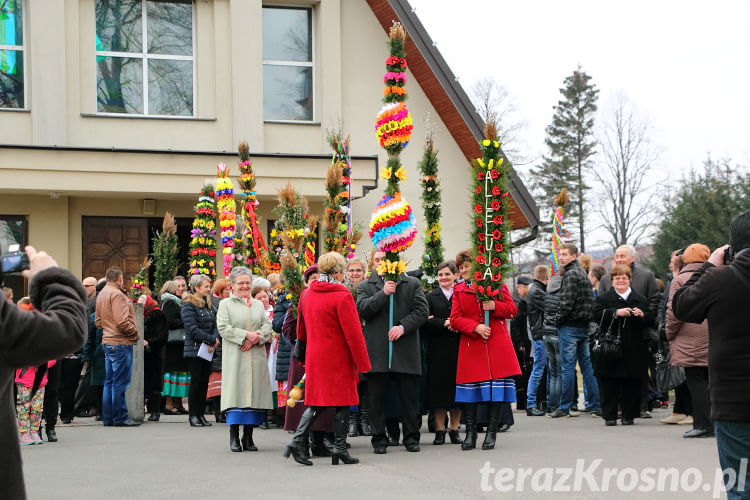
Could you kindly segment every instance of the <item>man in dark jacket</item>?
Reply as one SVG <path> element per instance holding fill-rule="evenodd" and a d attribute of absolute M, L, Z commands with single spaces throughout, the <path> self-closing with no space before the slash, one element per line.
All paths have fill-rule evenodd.
<path fill-rule="evenodd" d="M 30 278 L 29 293 L 35 312 L 23 311 L 6 301 L 4 293 L 0 290 L 0 454 L 3 458 L 3 464 L 0 468 L 0 487 L 3 499 L 18 500 L 26 498 L 24 484 L 15 406 L 13 402 L 14 369 L 40 365 L 49 360 L 58 359 L 79 349 L 83 344 L 86 333 L 86 294 L 80 281 L 68 271 L 57 267 L 55 261 L 44 252 L 37 253 L 33 247 L 26 247 L 31 266 L 26 276 Z"/>
<path fill-rule="evenodd" d="M 591 284 L 585 272 L 577 260 L 578 248 L 571 244 L 562 244 L 560 251 L 560 260 L 564 270 L 562 277 L 562 286 L 557 323 L 562 363 L 562 390 L 560 408 L 551 414 L 552 418 L 578 416 L 569 409 L 578 399 L 575 389 L 575 374 L 576 360 L 580 366 L 583 378 L 584 391 L 587 395 L 589 407 L 594 415 L 600 415 L 601 410 L 598 386 L 594 377 L 589 350 L 589 324 L 592 314 L 594 302 Z"/>
<path fill-rule="evenodd" d="M 421 370 L 419 327 L 426 322 L 429 312 L 427 302 L 418 279 L 403 274 L 398 282 L 386 281 L 374 271 L 370 277 L 359 285 L 357 293 L 357 308 L 364 323 L 364 334 L 372 369 L 367 375 L 370 398 L 370 423 L 372 431 L 372 443 L 375 453 L 381 454 L 386 453 L 387 440 L 385 426 L 387 393 L 391 381 L 399 392 L 402 404 L 404 436 L 403 441 L 408 451 L 419 452 L 418 380 Z M 389 298 L 394 295 L 393 327 L 389 330 Z M 376 268 L 385 256 L 385 252 L 377 252 L 373 258 Z M 391 366 L 389 368 L 389 340 L 392 341 L 393 350 Z"/>
<path fill-rule="evenodd" d="M 720 463 L 722 468 L 728 499 L 748 498 L 750 490 L 750 468 L 747 464 L 750 456 L 750 390 L 750 324 L 747 320 L 747 312 L 750 301 L 750 210 L 737 216 L 730 224 L 730 244 L 716 249 L 711 256 L 673 296 L 672 307 L 675 316 L 681 321 L 699 323 L 708 319 L 709 343 L 709 369 L 711 413 L 714 424 Z M 725 262 L 725 251 L 730 247 L 736 253 L 731 263 Z M 728 469 L 734 470 L 734 474 L 727 473 Z"/>
<path fill-rule="evenodd" d="M 521 410 L 526 409 L 526 392 L 528 383 L 532 368 L 532 348 L 529 330 L 529 323 L 527 313 L 527 298 L 532 280 L 526 276 L 522 276 L 517 279 L 516 288 L 518 297 L 515 302 L 518 311 L 516 316 L 510 321 L 510 334 L 520 368 L 522 373 L 515 377 L 517 396 L 517 409 Z"/>
<path fill-rule="evenodd" d="M 537 400 L 537 393 L 540 387 L 547 362 L 547 356 L 544 338 L 544 313 L 546 290 L 546 284 L 548 280 L 548 268 L 544 265 L 539 265 L 534 268 L 534 280 L 529 290 L 527 298 L 527 310 L 528 324 L 532 342 L 533 364 L 527 387 L 527 404 L 526 411 L 528 416 L 544 416 L 545 412 L 538 407 Z"/>

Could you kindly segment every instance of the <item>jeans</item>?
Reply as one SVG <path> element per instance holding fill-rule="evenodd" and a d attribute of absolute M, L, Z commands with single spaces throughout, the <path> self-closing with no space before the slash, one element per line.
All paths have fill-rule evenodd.
<path fill-rule="evenodd" d="M 748 465 L 748 457 L 750 457 L 750 422 L 715 420 L 714 425 L 720 464 L 724 473 L 723 477 L 727 491 L 728 500 L 750 499 L 750 465 Z M 733 470 L 734 474 L 727 472 L 727 468 Z"/>
<path fill-rule="evenodd" d="M 537 407 L 537 393 L 539 384 L 544 373 L 544 368 L 547 362 L 547 358 L 545 346 L 545 342 L 542 340 L 534 340 L 532 344 L 533 354 L 533 365 L 528 384 L 527 393 L 527 408 Z"/>
<path fill-rule="evenodd" d="M 125 393 L 130 384 L 133 358 L 133 345 L 110 345 L 102 344 L 105 356 L 105 380 L 103 392 L 102 419 L 104 425 L 117 425 L 129 420 L 125 397 Z"/>
<path fill-rule="evenodd" d="M 595 411 L 599 411 L 601 407 L 597 382 L 594 376 L 589 351 L 589 341 L 588 328 L 582 327 L 563 326 L 558 329 L 562 364 L 562 391 L 560 407 L 563 411 L 569 410 L 573 403 L 578 399 L 573 381 L 577 361 L 580 366 L 583 378 L 584 390 L 588 395 L 588 403 L 590 408 Z"/>
<path fill-rule="evenodd" d="M 548 408 L 553 411 L 560 407 L 561 387 L 561 362 L 559 336 L 544 335 L 544 343 L 547 355 L 546 357 L 548 365 L 548 401 L 549 399 Z"/>

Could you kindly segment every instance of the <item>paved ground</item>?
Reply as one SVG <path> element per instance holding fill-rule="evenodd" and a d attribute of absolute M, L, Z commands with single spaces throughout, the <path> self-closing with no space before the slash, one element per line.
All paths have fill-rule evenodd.
<path fill-rule="evenodd" d="M 282 447 L 290 435 L 280 429 L 256 430 L 257 453 L 231 453 L 228 448 L 228 430 L 223 424 L 205 428 L 189 428 L 184 417 L 164 417 L 162 422 L 134 428 L 106 428 L 90 419 L 77 419 L 75 424 L 58 426 L 59 443 L 27 447 L 23 451 L 28 492 L 31 499 L 148 499 L 301 498 L 472 498 L 490 496 L 509 498 L 711 498 L 713 493 L 703 490 L 703 483 L 712 485 L 718 462 L 714 439 L 687 440 L 680 437 L 687 427 L 661 425 L 657 419 L 667 415 L 669 410 L 659 410 L 651 420 L 638 419 L 633 427 L 604 427 L 602 420 L 583 414 L 577 418 L 552 420 L 516 412 L 516 426 L 501 436 L 494 451 L 461 451 L 458 445 L 432 446 L 432 434 L 423 434 L 421 453 L 407 453 L 404 448 L 390 449 L 388 455 L 373 455 L 368 438 L 351 438 L 351 454 L 360 458 L 361 464 L 332 466 L 325 458 L 316 459 L 314 467 L 304 467 L 282 457 Z M 639 475 L 647 467 L 676 467 L 690 486 L 694 473 L 700 471 L 703 477 L 697 492 L 669 492 L 670 482 L 666 481 L 666 493 L 634 491 L 630 493 L 619 491 L 613 478 L 608 492 L 594 492 L 585 480 L 577 493 L 533 492 L 530 478 L 525 478 L 520 492 L 514 478 L 507 483 L 501 474 L 499 486 L 511 485 L 511 492 L 502 493 L 495 489 L 495 475 L 486 467 L 512 469 L 502 474 L 515 474 L 520 467 L 537 471 L 537 486 L 553 488 L 564 472 L 540 472 L 545 467 L 576 467 L 576 459 L 584 459 L 583 470 L 591 466 L 596 458 L 604 461 L 596 468 L 594 489 L 603 487 L 602 469 L 634 467 Z M 627 490 L 633 479 L 628 472 L 621 472 L 622 483 Z M 650 483 L 638 480 L 634 485 L 648 489 Z M 572 477 L 562 486 L 575 487 Z M 486 469 L 483 491 L 481 468 Z"/>

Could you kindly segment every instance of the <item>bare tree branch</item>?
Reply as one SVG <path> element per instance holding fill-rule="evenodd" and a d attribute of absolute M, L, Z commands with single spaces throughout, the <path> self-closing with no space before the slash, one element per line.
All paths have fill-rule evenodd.
<path fill-rule="evenodd" d="M 609 116 L 604 119 L 604 124 L 599 140 L 602 162 L 594 171 L 598 184 L 600 202 L 598 211 L 604 228 L 609 234 L 614 247 L 625 244 L 635 244 L 646 235 L 655 222 L 649 218 L 653 212 L 649 207 L 649 198 L 657 187 L 652 181 L 653 169 L 659 159 L 659 154 L 650 141 L 651 127 L 636 114 L 623 94 L 619 94 Z"/>

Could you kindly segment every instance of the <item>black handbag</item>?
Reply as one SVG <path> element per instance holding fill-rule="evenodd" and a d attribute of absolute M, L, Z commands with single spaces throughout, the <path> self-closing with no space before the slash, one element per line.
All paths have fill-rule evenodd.
<path fill-rule="evenodd" d="M 601 358 L 609 360 L 617 360 L 622 358 L 624 354 L 621 337 L 621 332 L 626 320 L 618 324 L 617 332 L 613 334 L 612 329 L 617 316 L 613 314 L 612 319 L 606 331 L 602 334 L 602 329 L 605 313 L 603 312 L 601 321 L 595 333 L 595 341 L 592 350 L 593 354 Z"/>
<path fill-rule="evenodd" d="M 666 392 L 680 385 L 686 381 L 686 375 L 683 367 L 671 366 L 671 355 L 669 347 L 664 348 L 666 343 L 660 342 L 657 352 L 653 355 L 655 362 L 655 384 L 658 391 L 662 392 Z"/>
<path fill-rule="evenodd" d="M 295 359 L 301 363 L 305 363 L 306 346 L 306 342 L 300 339 L 296 339 L 292 355 L 294 359 Z"/>
<path fill-rule="evenodd" d="M 185 337 L 186 337 L 185 328 L 180 329 L 168 330 L 168 334 L 167 343 L 184 343 Z"/>

